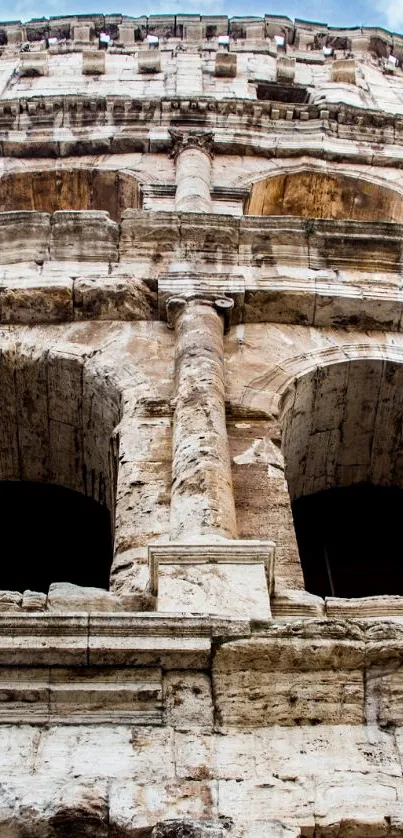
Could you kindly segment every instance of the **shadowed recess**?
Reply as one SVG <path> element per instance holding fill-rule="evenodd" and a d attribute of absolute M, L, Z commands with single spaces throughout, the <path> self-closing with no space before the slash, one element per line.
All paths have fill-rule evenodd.
<path fill-rule="evenodd" d="M 1 531 L 0 560 L 0 585 L 1 589 L 22 591 L 29 589 L 47 593 L 51 582 L 70 582 L 78 585 L 108 588 L 112 554 L 112 539 L 110 513 L 105 506 L 79 493 L 59 486 L 19 481 L 0 481 L 0 523 Z"/>
<path fill-rule="evenodd" d="M 0 211 L 28 211 L 33 210 L 51 213 L 60 210 L 103 210 L 108 212 L 113 220 L 120 221 L 122 212 L 128 208 L 137 208 L 140 204 L 140 195 L 138 183 L 134 176 L 128 173 L 112 171 L 102 171 L 94 169 L 53 169 L 49 168 L 43 171 L 9 173 L 0 178 Z"/>
<path fill-rule="evenodd" d="M 403 508 L 403 490 L 393 487 L 385 487 L 360 484 L 355 486 L 332 489 L 297 499 L 293 505 L 293 515 L 306 588 L 310 592 L 320 596 L 359 597 L 381 595 L 403 595 L 403 551 L 400 525 Z"/>
<path fill-rule="evenodd" d="M 291 498 L 302 567 L 307 588 L 311 593 L 349 597 L 388 594 L 403 594 L 403 557 L 399 539 L 401 515 L 403 508 L 403 364 L 374 358 L 361 358 L 318 367 L 297 378 L 284 398 L 283 431 L 283 447 L 286 477 Z"/>
<path fill-rule="evenodd" d="M 403 198 L 399 193 L 382 185 L 343 175 L 338 175 L 304 170 L 299 172 L 272 176 L 257 182 L 252 187 L 246 214 L 251 215 L 293 216 L 309 218 L 322 218 L 365 221 L 403 221 Z"/>
<path fill-rule="evenodd" d="M 120 419 L 120 394 L 113 382 L 101 375 L 93 360 L 68 352 L 47 351 L 46 346 L 17 349 L 12 346 L 3 349 L 0 366 L 0 386 L 3 396 L 0 412 L 0 502 L 1 542 L 0 589 L 47 590 L 50 582 L 63 581 L 98 587 L 108 587 L 108 571 L 110 566 L 117 470 L 117 446 L 113 432 Z"/>

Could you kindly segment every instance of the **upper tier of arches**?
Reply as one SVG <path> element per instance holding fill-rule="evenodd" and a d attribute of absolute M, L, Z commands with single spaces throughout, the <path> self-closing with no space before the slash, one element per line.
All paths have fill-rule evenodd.
<path fill-rule="evenodd" d="M 251 215 L 280 216 L 296 216 L 308 218 L 372 221 L 403 222 L 403 197 L 400 192 L 381 183 L 343 173 L 327 172 L 304 168 L 298 171 L 288 171 L 269 176 L 256 182 L 252 185 L 249 199 L 246 208 L 246 214 Z"/>
<path fill-rule="evenodd" d="M 128 208 L 138 208 L 140 204 L 140 195 L 138 182 L 133 173 L 120 171 L 78 167 L 60 168 L 46 168 L 35 171 L 17 171 L 4 174 L 0 179 L 0 211 L 38 211 L 50 213 L 60 210 L 106 210 L 114 221 L 120 221 L 122 212 Z"/>

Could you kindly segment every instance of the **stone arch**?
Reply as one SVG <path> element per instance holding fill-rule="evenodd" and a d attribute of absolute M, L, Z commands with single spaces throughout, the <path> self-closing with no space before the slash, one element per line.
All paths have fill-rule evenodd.
<path fill-rule="evenodd" d="M 129 208 L 139 208 L 141 201 L 139 178 L 132 172 L 125 170 L 112 170 L 78 166 L 60 167 L 49 166 L 45 169 L 17 170 L 5 173 L 0 178 L 0 211 L 38 211 L 50 213 L 60 210 L 103 210 L 108 212 L 113 220 L 120 221 L 122 212 Z"/>
<path fill-rule="evenodd" d="M 247 215 L 293 216 L 309 218 L 329 218 L 337 220 L 380 221 L 403 222 L 403 186 L 395 182 L 391 187 L 390 182 L 377 173 L 364 168 L 360 171 L 355 167 L 323 164 L 318 161 L 299 161 L 295 163 L 276 167 L 264 176 L 248 178 L 247 182 L 251 188 L 245 211 Z"/>
<path fill-rule="evenodd" d="M 309 364 L 308 358 L 290 386 L 282 391 L 282 441 L 285 469 L 306 585 L 311 592 L 323 595 L 356 596 L 379 594 L 402 594 L 403 576 L 399 554 L 397 531 L 403 491 L 403 359 L 401 350 L 363 352 L 361 346 L 340 358 L 340 351 L 321 359 L 323 363 Z M 381 569 L 379 569 L 379 556 L 384 550 Z"/>
<path fill-rule="evenodd" d="M 376 337 L 365 342 L 335 343 L 325 348 L 290 355 L 282 358 L 280 362 L 268 368 L 263 367 L 261 372 L 247 383 L 240 392 L 239 399 L 234 402 L 242 412 L 264 412 L 273 416 L 283 417 L 293 399 L 298 380 L 308 374 L 314 372 L 319 368 L 347 361 L 363 359 L 377 359 L 399 363 L 403 363 L 403 346 L 383 343 Z"/>
<path fill-rule="evenodd" d="M 80 584 L 107 587 L 109 570 L 111 566 L 117 472 L 117 452 L 113 432 L 120 419 L 120 394 L 117 388 L 87 364 L 85 354 L 74 351 L 74 347 L 58 349 L 35 345 L 10 344 L 2 346 L 0 358 L 0 388 L 2 395 L 0 406 L 0 513 L 4 544 L 14 544 L 11 537 L 5 535 L 5 529 L 19 524 L 12 505 L 22 503 L 26 511 L 38 503 L 38 514 L 42 515 L 41 504 L 60 510 L 76 498 L 79 504 L 70 507 L 84 522 L 87 512 L 99 512 L 101 517 L 96 518 L 109 542 L 102 560 L 102 572 L 98 574 L 96 551 L 100 543 L 95 529 L 93 534 L 94 554 L 85 570 L 78 569 L 76 578 L 61 578 L 64 553 L 63 539 L 70 538 L 70 530 L 77 526 L 77 538 L 80 539 L 80 523 L 66 519 L 66 532 L 55 533 L 53 520 L 47 520 L 44 509 L 42 531 L 45 537 L 50 532 L 54 542 L 56 572 L 49 576 L 48 584 L 53 581 L 71 581 Z M 44 579 L 48 574 L 48 568 L 41 566 L 38 545 L 30 562 L 38 562 L 38 577 L 43 581 L 34 589 L 44 590 Z M 26 564 L 17 578 L 30 578 L 25 587 L 31 587 L 36 576 Z M 80 496 L 91 500 L 91 505 L 84 508 Z M 0 562 L 0 588 L 10 588 L 12 584 L 2 583 Z M 23 544 L 23 539 L 16 530 L 16 541 Z M 90 545 L 93 539 L 89 533 L 86 538 Z M 56 491 L 60 494 L 52 506 Z M 6 578 L 15 578 L 11 570 Z M 15 500 L 9 503 L 10 491 Z M 13 520 L 4 517 L 6 510 Z M 54 487 L 53 494 L 45 487 Z M 24 514 L 20 513 L 23 528 Z M 92 582 L 92 569 L 96 571 Z"/>

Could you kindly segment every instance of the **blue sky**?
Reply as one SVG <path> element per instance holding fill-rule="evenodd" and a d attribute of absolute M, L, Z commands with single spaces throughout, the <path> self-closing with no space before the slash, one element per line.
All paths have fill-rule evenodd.
<path fill-rule="evenodd" d="M 399 32 L 403 32 L 403 0 L 352 0 L 348 3 L 344 3 L 339 0 L 279 0 L 274 4 L 260 0 L 192 0 L 142 0 L 141 5 L 135 5 L 129 0 L 74 0 L 14 0 L 6 2 L 0 0 L 0 20 L 18 19 L 25 20 L 38 16 L 60 15 L 90 12 L 103 12 L 107 13 L 120 12 L 135 16 L 154 13 L 177 13 L 181 12 L 209 14 L 225 14 L 232 16 L 274 14 L 278 13 L 285 14 L 292 18 L 298 17 L 304 19 L 325 22 L 333 26 L 378 25 Z"/>

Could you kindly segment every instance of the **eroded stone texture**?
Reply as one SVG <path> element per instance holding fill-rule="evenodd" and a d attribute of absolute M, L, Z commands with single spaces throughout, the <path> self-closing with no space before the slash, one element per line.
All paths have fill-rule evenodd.
<path fill-rule="evenodd" d="M 172 541 L 183 540 L 206 536 L 236 538 L 236 521 L 226 427 L 224 392 L 224 358 L 223 339 L 224 321 L 219 309 L 220 299 L 215 307 L 214 300 L 196 298 L 192 300 L 172 298 L 168 305 L 173 318 L 176 337 L 175 383 L 175 407 L 173 437 L 173 463 L 170 536 Z M 230 302 L 224 300 L 223 305 L 225 309 Z"/>
<path fill-rule="evenodd" d="M 402 838 L 403 756 L 403 591 L 375 597 L 319 597 L 305 590 L 290 505 L 295 497 L 350 483 L 402 484 L 403 234 L 403 37 L 378 29 L 338 29 L 270 14 L 263 18 L 169 14 L 167 16 L 84 15 L 0 24 L 0 479 L 56 483 L 103 503 L 111 514 L 114 548 L 109 590 L 57 581 L 47 592 L 0 590 L 0 838 L 333 838 Z M 6 562 L 17 560 L 1 552 L 0 577 Z"/>
<path fill-rule="evenodd" d="M 152 838 L 223 838 L 227 832 L 228 824 L 222 825 L 218 822 L 207 822 L 209 821 L 200 822 L 188 820 L 171 820 L 156 825 L 152 832 Z"/>
<path fill-rule="evenodd" d="M 171 130 L 174 147 L 176 178 L 175 209 L 179 212 L 210 212 L 212 207 L 210 194 L 211 184 L 211 160 L 212 134 L 206 132 L 182 134 Z"/>

